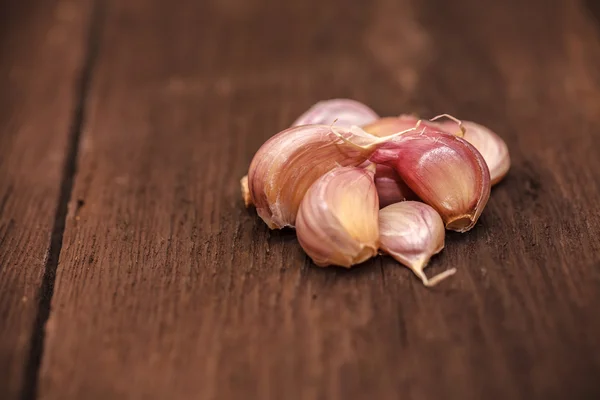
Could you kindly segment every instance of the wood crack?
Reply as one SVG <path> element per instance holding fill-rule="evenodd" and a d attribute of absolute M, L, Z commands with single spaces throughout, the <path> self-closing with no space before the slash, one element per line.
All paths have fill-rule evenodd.
<path fill-rule="evenodd" d="M 44 349 L 45 327 L 51 312 L 51 303 L 54 292 L 54 287 L 63 240 L 69 203 L 77 170 L 77 158 L 82 129 L 85 122 L 86 102 L 99 49 L 100 35 L 104 13 L 102 0 L 96 0 L 93 4 L 83 64 L 78 82 L 75 86 L 76 105 L 73 114 L 69 137 L 68 148 L 62 173 L 59 197 L 54 219 L 49 248 L 44 268 L 44 273 L 38 296 L 38 310 L 31 336 L 29 355 L 25 368 L 21 400 L 32 400 L 37 398 L 38 392 L 38 378 Z"/>

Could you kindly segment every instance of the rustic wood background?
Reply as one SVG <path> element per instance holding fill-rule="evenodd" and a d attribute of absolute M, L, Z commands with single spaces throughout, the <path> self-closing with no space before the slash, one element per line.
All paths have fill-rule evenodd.
<path fill-rule="evenodd" d="M 216 0 L 0 0 L 0 399 L 63 399 L 600 399 L 600 7 L 596 1 L 554 0 L 342 0 L 316 1 Z M 432 261 L 430 274 L 455 266 L 459 274 L 429 291 L 406 269 L 387 258 L 377 258 L 351 271 L 315 268 L 303 254 L 291 232 L 269 232 L 253 211 L 244 210 L 237 185 L 258 146 L 318 100 L 348 96 L 368 103 L 383 116 L 415 111 L 427 117 L 446 112 L 493 127 L 507 141 L 514 162 L 508 178 L 496 188 L 478 226 L 467 234 L 448 234 L 446 250 Z"/>

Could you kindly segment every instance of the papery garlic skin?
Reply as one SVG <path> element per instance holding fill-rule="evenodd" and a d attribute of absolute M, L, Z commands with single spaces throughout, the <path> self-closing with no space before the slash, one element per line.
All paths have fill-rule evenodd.
<path fill-rule="evenodd" d="M 304 250 L 317 266 L 335 265 L 346 267 L 361 263 L 377 254 L 379 237 L 378 220 L 378 197 L 374 182 L 374 174 L 372 170 L 353 167 L 338 167 L 319 178 L 310 188 L 304 197 L 299 210 L 296 222 L 296 230 L 299 242 Z"/>
<path fill-rule="evenodd" d="M 330 125 L 334 123 L 336 127 L 342 127 L 361 126 L 372 122 L 380 118 L 372 109 L 364 104 L 354 100 L 348 99 L 332 99 L 318 102 L 294 121 L 293 126 L 297 126 L 311 124 L 319 124 Z"/>
<path fill-rule="evenodd" d="M 448 270 L 430 279 L 426 277 L 423 270 L 433 255 L 439 253 L 444 247 L 445 228 L 442 219 L 434 209 L 426 204 L 414 201 L 407 201 L 393 204 L 381 209 L 379 213 L 380 247 L 382 251 L 390 255 L 395 259 L 413 271 L 422 281 L 425 286 L 432 286 L 447 277 L 455 273 L 455 269 Z"/>
<path fill-rule="evenodd" d="M 379 199 L 379 206 L 382 208 L 392 204 L 407 200 L 417 200 L 418 198 L 414 192 L 408 187 L 393 168 L 380 164 L 376 166 L 375 181 Z"/>
<path fill-rule="evenodd" d="M 393 167 L 405 183 L 424 202 L 435 208 L 442 218 L 447 229 L 462 232 L 468 231 L 474 226 L 488 201 L 490 194 L 490 177 L 488 168 L 481 154 L 470 144 L 461 138 L 424 127 L 421 131 L 406 133 L 384 144 L 375 151 L 369 161 Z"/>
<path fill-rule="evenodd" d="M 378 139 L 358 129 L 335 128 L 335 134 L 329 125 L 305 125 L 287 129 L 275 135 L 262 145 L 251 162 L 248 174 L 248 186 L 252 203 L 256 206 L 257 213 L 271 229 L 275 229 L 294 226 L 299 206 L 308 188 L 320 177 L 337 166 L 355 166 L 364 163 L 376 148 L 370 146 Z M 352 140 L 343 141 L 339 136 Z M 362 149 L 356 145 L 366 146 Z"/>
<path fill-rule="evenodd" d="M 501 137 L 486 127 L 471 121 L 462 121 L 462 125 L 464 129 L 464 134 L 462 137 L 476 148 L 482 155 L 490 171 L 491 183 L 492 186 L 501 181 L 509 171 L 511 162 L 507 145 Z M 457 123 L 450 121 L 444 121 L 437 124 L 447 132 L 453 133 L 457 132 Z"/>

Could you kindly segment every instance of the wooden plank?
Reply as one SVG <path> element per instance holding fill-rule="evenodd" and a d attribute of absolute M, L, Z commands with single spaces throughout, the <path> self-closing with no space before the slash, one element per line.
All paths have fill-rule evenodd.
<path fill-rule="evenodd" d="M 568 1 L 453 1 L 362 1 L 348 7 L 346 2 L 180 1 L 176 7 L 161 1 L 108 1 L 97 70 L 92 88 L 72 202 L 81 205 L 68 219 L 47 332 L 40 387 L 42 399 L 234 399 L 482 399 L 583 399 L 600 397 L 600 325 L 596 306 L 600 300 L 598 147 L 595 142 L 600 96 L 600 44 L 598 26 L 579 3 Z M 479 225 L 466 235 L 449 234 L 445 251 L 431 264 L 432 273 L 455 265 L 460 273 L 436 289 L 426 290 L 409 272 L 388 259 L 376 259 L 350 272 L 312 267 L 289 232 L 269 232 L 253 213 L 243 210 L 237 184 L 258 146 L 318 99 L 340 96 L 352 97 L 367 102 L 383 115 L 414 111 L 427 115 L 448 112 L 489 125 L 508 140 L 514 165 L 506 181 L 497 187 Z"/>
<path fill-rule="evenodd" d="M 64 206 L 58 202 L 66 187 L 63 178 L 70 141 L 71 126 L 77 99 L 77 87 L 83 60 L 88 6 L 86 2 L 58 0 L 30 0 L 15 2 L 1 2 L 0 8 L 0 399 L 25 398 L 35 386 L 33 382 L 38 369 L 42 344 L 41 329 L 47 313 L 60 236 L 52 233 L 59 233 L 54 221 L 64 220 Z"/>

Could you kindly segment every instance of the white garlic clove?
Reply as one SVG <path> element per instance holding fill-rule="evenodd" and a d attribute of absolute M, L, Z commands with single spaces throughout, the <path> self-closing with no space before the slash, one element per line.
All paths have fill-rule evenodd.
<path fill-rule="evenodd" d="M 380 164 L 376 166 L 375 183 L 378 194 L 380 208 L 402 201 L 409 200 L 417 200 L 418 198 L 414 192 L 408 187 L 393 168 Z"/>
<path fill-rule="evenodd" d="M 248 185 L 251 201 L 255 206 L 259 215 L 271 229 L 275 229 L 294 226 L 299 206 L 308 188 L 320 177 L 337 166 L 355 166 L 364 163 L 376 148 L 379 139 L 357 128 L 351 129 L 339 128 L 323 125 L 303 125 L 284 130 L 271 138 L 261 146 L 252 160 L 248 174 Z"/>
<path fill-rule="evenodd" d="M 311 124 L 319 124 L 330 125 L 335 122 L 335 126 L 340 127 L 344 127 L 359 126 L 367 124 L 380 118 L 373 110 L 364 104 L 354 100 L 348 99 L 332 99 L 318 102 L 294 121 L 293 126 L 297 126 Z"/>
<path fill-rule="evenodd" d="M 296 227 L 298 239 L 303 249 L 316 265 L 321 266 L 334 265 L 348 267 L 363 262 L 377 254 L 379 234 L 378 223 L 378 197 L 374 182 L 374 170 L 354 167 L 340 167 L 332 170 L 314 182 L 304 197 L 297 216 Z"/>
<path fill-rule="evenodd" d="M 447 229 L 462 232 L 468 231 L 474 226 L 488 201 L 490 193 L 490 177 L 488 168 L 482 156 L 471 144 L 460 138 L 447 133 L 438 132 L 425 126 L 417 132 L 409 132 L 395 138 L 379 147 L 370 158 L 372 162 L 393 167 L 410 189 L 424 202 L 435 208 L 442 218 Z"/>
<path fill-rule="evenodd" d="M 422 281 L 425 286 L 433 286 L 457 271 L 453 268 L 437 275 L 432 278 L 428 278 L 423 271 L 432 256 L 440 252 L 444 247 L 444 224 L 438 213 L 431 207 L 424 203 L 413 201 L 406 201 L 390 205 L 380 210 L 379 214 L 380 246 L 381 250 L 390 255 L 395 259 L 413 271 Z"/>
<path fill-rule="evenodd" d="M 462 121 L 462 126 L 464 130 L 463 138 L 475 147 L 482 155 L 486 162 L 490 171 L 491 181 L 492 186 L 501 181 L 505 176 L 510 168 L 510 158 L 507 145 L 501 137 L 486 127 L 470 121 Z M 445 121 L 437 123 L 441 128 L 451 133 L 460 133 L 455 122 L 451 121 Z"/>

